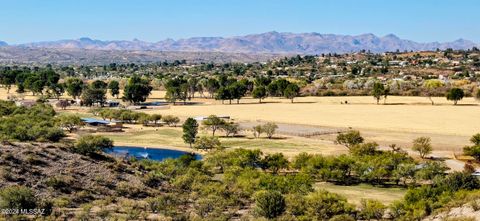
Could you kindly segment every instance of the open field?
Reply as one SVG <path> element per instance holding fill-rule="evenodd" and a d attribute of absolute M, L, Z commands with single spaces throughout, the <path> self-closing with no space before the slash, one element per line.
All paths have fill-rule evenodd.
<path fill-rule="evenodd" d="M 477 101 L 472 98 L 465 98 L 456 106 L 442 97 L 433 98 L 436 104 L 432 106 L 426 97 L 402 97 L 394 96 L 388 97 L 386 105 L 375 105 L 375 100 L 371 96 L 357 97 L 298 97 L 292 105 L 288 99 L 276 98 L 268 98 L 260 105 L 256 99 L 248 98 L 242 99 L 239 104 L 221 104 L 221 101 L 199 98 L 199 94 L 193 101 L 201 103 L 197 105 L 181 105 L 171 106 L 167 109 L 141 110 L 147 113 L 171 114 L 183 118 L 188 117 L 214 114 L 219 115 L 228 115 L 238 122 L 243 122 L 248 125 L 268 121 L 293 125 L 323 127 L 335 130 L 344 130 L 350 128 L 360 130 L 365 138 L 370 141 L 375 141 L 384 146 L 394 143 L 403 147 L 409 147 L 413 139 L 420 136 L 431 136 L 433 146 L 436 151 L 460 152 L 463 146 L 468 145 L 470 136 L 480 131 L 480 120 L 477 116 L 480 111 Z M 334 140 L 335 134 L 314 136 L 305 143 L 310 143 L 314 140 L 319 140 L 323 143 Z M 152 91 L 148 101 L 164 100 L 165 91 Z M 70 107 L 68 112 L 79 113 L 83 116 L 88 111 L 84 108 Z M 0 88 L 0 99 L 7 99 L 7 94 L 5 88 Z M 149 140 L 153 145 L 178 146 L 178 142 L 170 144 L 159 143 Z M 24 99 L 33 99 L 37 98 L 27 93 Z M 236 144 L 240 142 L 233 139 L 226 142 Z M 9 94 L 15 94 L 14 86 Z M 348 100 L 348 105 L 340 103 Z M 252 143 L 245 139 L 241 142 Z M 332 143 L 324 145 L 332 146 Z"/>
<path fill-rule="evenodd" d="M 251 134 L 245 133 L 241 136 L 235 137 L 220 137 L 220 140 L 225 147 L 233 148 L 259 149 L 266 153 L 272 153 L 281 152 L 289 158 L 301 152 L 319 153 L 328 155 L 342 153 L 347 153 L 347 149 L 334 145 L 330 142 L 321 140 L 314 140 L 306 138 L 290 136 L 279 136 L 275 139 L 259 138 L 254 138 Z M 182 141 L 182 129 L 179 127 L 145 127 L 138 125 L 128 125 L 124 132 L 120 133 L 96 133 L 111 138 L 117 145 L 138 146 L 165 148 L 175 149 L 187 151 L 193 151 Z M 199 135 L 211 136 L 211 133 L 202 130 Z M 218 134 L 221 135 L 220 131 Z"/>
<path fill-rule="evenodd" d="M 287 99 L 271 98 L 265 99 L 265 103 L 259 105 L 255 99 L 242 99 L 240 105 L 234 104 L 228 104 L 222 105 L 220 101 L 201 99 L 195 101 L 204 101 L 203 105 L 179 105 L 163 110 L 144 110 L 148 113 L 170 114 L 185 117 L 208 115 L 213 114 L 230 116 L 238 122 L 270 121 L 279 123 L 322 126 L 341 129 L 353 128 L 361 131 L 368 140 L 376 141 L 383 145 L 394 143 L 404 146 L 410 145 L 411 140 L 419 136 L 430 136 L 435 150 L 460 151 L 463 146 L 467 145 L 470 136 L 480 131 L 480 118 L 477 118 L 480 108 L 474 98 L 465 98 L 456 107 L 444 98 L 434 98 L 436 105 L 432 106 L 426 97 L 389 97 L 386 105 L 375 105 L 373 98 L 369 97 L 304 97 L 295 99 L 296 103 L 292 104 Z M 157 92 L 154 97 L 161 98 L 161 92 Z M 340 104 L 347 99 L 349 104 Z"/>
<path fill-rule="evenodd" d="M 318 183 L 314 185 L 316 189 L 323 189 L 343 196 L 347 198 L 348 202 L 356 205 L 360 205 L 362 199 L 373 199 L 378 200 L 384 204 L 387 205 L 391 204 L 393 201 L 401 199 L 403 197 L 407 190 L 402 188 L 394 188 L 390 187 L 388 188 L 376 187 L 366 184 L 362 184 L 350 186 L 344 186 L 336 185 L 329 183 Z"/>

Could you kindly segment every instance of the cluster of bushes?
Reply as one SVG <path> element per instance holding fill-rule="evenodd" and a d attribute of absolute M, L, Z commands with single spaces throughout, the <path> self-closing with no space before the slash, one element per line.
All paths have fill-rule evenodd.
<path fill-rule="evenodd" d="M 210 115 L 210 116 L 203 120 L 202 124 L 205 129 L 213 131 L 212 132 L 212 136 L 215 136 L 215 132 L 218 130 L 224 131 L 227 137 L 231 135 L 233 136 L 237 134 L 240 130 L 240 127 L 238 123 L 232 122 L 227 121 L 215 115 Z"/>
<path fill-rule="evenodd" d="M 278 128 L 278 125 L 274 123 L 270 122 L 268 122 L 262 125 L 257 125 L 252 128 L 254 137 L 259 138 L 263 132 L 264 133 L 265 133 L 267 137 L 267 138 L 271 139 L 275 133 Z"/>
<path fill-rule="evenodd" d="M 169 115 L 163 116 L 159 114 L 152 114 L 150 115 L 145 113 L 132 111 L 133 110 L 121 109 L 95 109 L 93 111 L 95 115 L 99 115 L 101 117 L 105 120 L 107 119 L 111 121 L 113 120 L 120 121 L 126 123 L 140 123 L 144 125 L 151 125 L 158 126 L 161 121 L 170 126 L 174 126 L 180 122 L 180 119 L 177 117 Z"/>
<path fill-rule="evenodd" d="M 34 192 L 30 189 L 24 186 L 8 186 L 0 189 L 0 210 L 3 212 L 2 215 L 7 215 L 14 219 L 12 220 L 27 220 L 26 215 L 43 216 L 47 216 L 51 214 L 53 205 L 50 201 L 46 200 L 42 200 L 35 196 Z"/>
<path fill-rule="evenodd" d="M 85 155 L 93 155 L 97 154 L 106 149 L 112 148 L 113 146 L 113 141 L 108 138 L 102 137 L 104 136 L 92 135 L 87 135 L 79 138 L 76 142 L 73 150 L 77 153 Z"/>
<path fill-rule="evenodd" d="M 0 113 L 1 117 L 0 122 L 0 136 L 2 139 L 23 141 L 49 141 L 54 142 L 58 141 L 64 136 L 64 132 L 60 128 L 56 127 L 54 118 L 56 113 L 50 105 L 38 103 L 30 108 L 22 107 L 16 107 L 13 102 L 4 101 L 0 101 Z"/>
<path fill-rule="evenodd" d="M 431 185 L 423 185 L 419 187 L 409 189 L 403 199 L 392 204 L 393 217 L 400 217 L 404 220 L 418 220 L 425 216 L 429 215 L 436 209 L 440 208 L 450 202 L 457 193 L 479 189 L 480 187 L 480 182 L 477 178 L 472 176 L 469 172 L 455 172 L 445 176 L 437 176 L 433 181 Z"/>

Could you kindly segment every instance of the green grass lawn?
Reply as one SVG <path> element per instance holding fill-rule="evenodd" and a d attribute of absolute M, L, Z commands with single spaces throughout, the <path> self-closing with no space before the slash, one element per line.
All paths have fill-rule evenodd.
<path fill-rule="evenodd" d="M 343 196 L 347 198 L 348 202 L 352 203 L 359 206 L 362 199 L 373 199 L 378 200 L 384 204 L 387 205 L 391 204 L 394 200 L 398 200 L 403 197 L 407 190 L 403 188 L 389 188 L 377 187 L 367 184 L 363 184 L 348 186 L 335 185 L 331 183 L 322 182 L 315 184 L 315 189 L 323 189 Z"/>
<path fill-rule="evenodd" d="M 112 139 L 114 142 L 122 144 L 133 144 L 141 146 L 171 147 L 187 147 L 188 145 L 184 143 L 181 137 L 182 133 L 180 130 L 171 128 L 160 128 L 157 130 L 153 129 L 149 129 L 137 131 L 130 132 L 116 133 L 103 133 L 102 135 Z"/>
<path fill-rule="evenodd" d="M 300 138 L 286 138 L 268 139 L 264 137 L 258 138 L 254 138 L 249 136 L 245 137 L 226 137 L 218 136 L 223 146 L 230 148 L 259 149 L 266 153 L 272 153 L 281 152 L 290 157 L 302 152 L 329 154 L 334 150 L 330 147 L 326 147 L 314 140 L 307 140 Z M 188 145 L 183 142 L 182 137 L 183 133 L 181 127 L 157 127 L 159 128 L 124 125 L 127 127 L 132 127 L 125 132 L 117 133 L 97 133 L 113 139 L 115 143 L 120 144 L 137 145 L 141 146 L 160 147 L 188 148 Z M 198 136 L 211 136 L 211 132 L 202 131 L 199 132 Z"/>

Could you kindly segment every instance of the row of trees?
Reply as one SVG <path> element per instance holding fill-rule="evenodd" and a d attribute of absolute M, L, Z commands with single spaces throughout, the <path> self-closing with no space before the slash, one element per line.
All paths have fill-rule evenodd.
<path fill-rule="evenodd" d="M 292 100 L 300 95 L 300 87 L 296 84 L 283 79 L 274 80 L 261 76 L 252 81 L 246 78 L 239 80 L 221 74 L 218 78 L 210 78 L 198 80 L 194 78 L 187 79 L 182 77 L 177 77 L 169 79 L 164 84 L 166 91 L 165 99 L 175 104 L 178 101 L 183 101 L 185 104 L 187 100 L 195 97 L 195 93 L 199 92 L 202 96 L 206 90 L 210 95 L 210 97 L 218 100 L 222 100 L 222 104 L 226 99 L 231 104 L 234 99 L 238 104 L 242 98 L 250 94 L 255 98 L 261 99 L 260 101 L 268 96 L 277 97 L 285 97 Z"/>
<path fill-rule="evenodd" d="M 106 97 L 107 89 L 109 89 L 112 96 L 118 97 L 120 91 L 119 82 L 114 80 L 110 81 L 108 84 L 103 81 L 97 80 L 93 82 L 89 85 L 84 85 L 84 83 L 81 79 L 77 78 L 68 78 L 65 82 L 66 92 L 74 99 L 81 97 L 83 103 L 88 106 L 91 106 L 98 103 L 101 107 L 106 101 Z M 134 74 L 128 81 L 124 88 L 122 100 L 132 103 L 136 104 L 140 102 L 144 102 L 148 96 L 151 92 L 152 88 L 148 79 L 142 78 Z"/>
<path fill-rule="evenodd" d="M 216 143 L 218 139 L 214 138 L 216 131 L 220 130 L 224 132 L 227 137 L 231 136 L 235 136 L 240 130 L 240 126 L 238 123 L 232 122 L 227 121 L 215 115 L 211 115 L 205 119 L 201 121 L 203 128 L 212 131 L 212 138 L 206 138 L 202 137 L 201 143 L 207 141 Z M 193 144 L 197 143 L 197 138 L 198 130 L 200 126 L 196 119 L 191 118 L 187 118 L 182 126 L 183 130 L 183 138 L 184 142 L 189 144 L 191 148 Z M 253 132 L 255 137 L 258 138 L 264 132 L 270 140 L 278 127 L 275 123 L 268 122 L 262 125 L 258 125 L 253 127 Z M 216 149 L 217 147 L 221 147 L 221 145 L 203 145 L 202 148 L 196 148 L 198 149 L 207 150 Z"/>
<path fill-rule="evenodd" d="M 375 143 L 364 143 L 364 139 L 361 135 L 359 131 L 351 130 L 346 132 L 338 134 L 336 138 L 335 143 L 343 145 L 348 148 L 350 152 L 354 153 L 360 151 L 365 151 L 365 148 L 375 148 L 379 145 Z M 427 155 L 431 153 L 433 149 L 431 143 L 431 139 L 428 137 L 419 137 L 413 140 L 411 149 L 419 153 L 419 154 L 422 159 L 426 158 Z M 401 150 L 400 148 L 393 144 L 389 147 L 395 152 L 400 152 Z M 375 150 L 369 150 L 373 153 Z"/>
<path fill-rule="evenodd" d="M 17 85 L 17 93 L 23 93 L 27 90 L 32 92 L 34 96 L 38 94 L 44 95 L 45 94 L 55 98 L 59 98 L 65 92 L 74 99 L 81 98 L 85 105 L 90 106 L 97 103 L 101 106 L 106 100 L 107 89 L 109 89 L 112 96 L 117 97 L 120 93 L 120 86 L 118 81 L 112 80 L 107 83 L 103 81 L 97 80 L 88 85 L 80 78 L 66 78 L 64 82 L 60 83 L 60 75 L 51 69 L 46 68 L 34 71 L 28 70 L 9 69 L 0 71 L 0 84 L 4 86 L 9 91 L 12 85 Z M 134 75 L 129 78 L 124 88 L 122 100 L 133 103 L 137 103 L 145 101 L 153 88 L 151 87 L 148 79 Z"/>

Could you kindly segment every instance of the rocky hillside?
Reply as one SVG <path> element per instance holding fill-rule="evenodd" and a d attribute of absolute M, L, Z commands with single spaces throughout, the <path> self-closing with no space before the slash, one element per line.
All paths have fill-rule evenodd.
<path fill-rule="evenodd" d="M 115 197 L 121 197 L 127 199 L 142 199 L 146 197 L 159 195 L 164 188 L 161 184 L 153 188 L 146 186 L 140 176 L 142 172 L 134 168 L 127 163 L 100 155 L 94 158 L 72 153 L 66 146 L 59 144 L 52 145 L 46 144 L 34 144 L 17 143 L 13 144 L 0 144 L 0 188 L 17 185 L 28 187 L 34 192 L 37 199 L 43 201 L 48 201 L 53 203 L 54 208 L 77 208 L 81 205 L 96 200 L 103 200 Z"/>
<path fill-rule="evenodd" d="M 146 51 L 172 51 L 195 52 L 253 53 L 279 53 L 302 54 L 341 53 L 353 52 L 363 50 L 368 50 L 375 52 L 414 50 L 413 51 L 431 50 L 451 48 L 458 49 L 469 49 L 479 44 L 466 40 L 461 39 L 451 42 L 447 42 L 441 43 L 437 42 L 421 43 L 403 39 L 391 34 L 381 37 L 371 34 L 353 35 L 343 35 L 312 33 L 290 33 L 269 32 L 265 33 L 231 37 L 196 37 L 176 40 L 168 39 L 157 42 L 149 42 L 141 41 L 136 39 L 132 41 L 104 41 L 85 38 L 43 42 L 39 42 L 16 45 L 16 47 L 27 48 L 73 49 L 115 50 Z"/>

